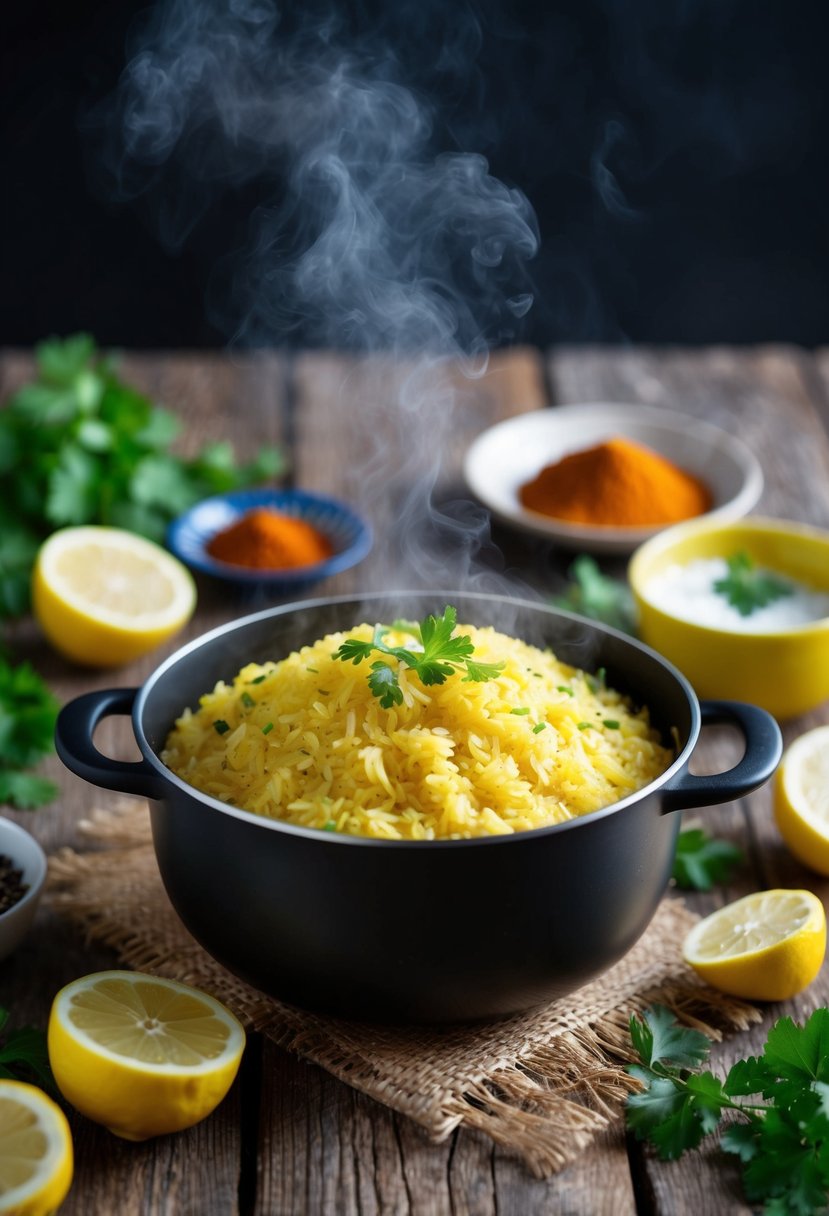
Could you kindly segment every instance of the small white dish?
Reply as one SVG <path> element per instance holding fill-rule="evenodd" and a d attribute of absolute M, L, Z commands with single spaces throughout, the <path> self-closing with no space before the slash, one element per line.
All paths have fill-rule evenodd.
<path fill-rule="evenodd" d="M 47 859 L 41 847 L 27 831 L 12 821 L 0 816 L 0 854 L 9 857 L 17 869 L 22 870 L 22 881 L 29 887 L 21 899 L 0 915 L 0 960 L 6 958 L 20 943 L 31 927 L 44 885 L 47 872 Z"/>
<path fill-rule="evenodd" d="M 574 550 L 610 554 L 627 554 L 668 525 L 626 528 L 568 523 L 525 508 L 519 499 L 519 488 L 544 468 L 567 455 L 619 436 L 646 446 L 702 480 L 711 489 L 714 506 L 701 519 L 735 520 L 747 514 L 759 499 L 763 486 L 762 470 L 755 456 L 740 440 L 712 424 L 667 410 L 645 405 L 606 403 L 588 403 L 541 409 L 504 421 L 481 433 L 467 449 L 463 473 L 470 491 L 501 521 Z"/>

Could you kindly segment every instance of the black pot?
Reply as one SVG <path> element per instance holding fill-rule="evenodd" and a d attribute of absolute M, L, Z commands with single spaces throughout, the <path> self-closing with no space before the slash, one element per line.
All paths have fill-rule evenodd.
<path fill-rule="evenodd" d="M 86 694 L 66 705 L 58 717 L 57 752 L 70 770 L 96 785 L 149 797 L 155 850 L 166 890 L 186 927 L 217 960 L 257 988 L 299 1006 L 343 1016 L 382 1021 L 442 1021 L 499 1016 L 565 995 L 603 971 L 630 949 L 649 923 L 669 881 L 682 809 L 727 801 L 745 794 L 769 779 L 781 756 L 781 736 L 773 717 L 755 707 L 733 702 L 699 702 L 684 677 L 656 653 L 611 629 L 537 604 L 484 595 L 402 593 L 385 596 L 322 599 L 271 609 L 214 630 L 168 658 L 140 689 L 117 689 Z M 161 763 L 158 754 L 175 719 L 220 679 L 231 680 L 246 662 L 276 660 L 330 632 L 368 621 L 439 614 L 447 602 L 456 604 L 460 622 L 494 626 L 536 645 L 551 646 L 562 661 L 591 670 L 606 667 L 608 683 L 647 707 L 666 744 L 678 739 L 678 756 L 668 770 L 644 789 L 609 807 L 563 824 L 518 834 L 458 841 L 390 842 L 333 834 L 284 824 L 227 806 L 187 785 Z M 745 735 L 745 754 L 735 768 L 715 776 L 692 776 L 687 768 L 702 723 L 731 722 Z M 133 764 L 108 759 L 93 746 L 93 732 L 103 716 L 130 713 L 142 760 Z"/>

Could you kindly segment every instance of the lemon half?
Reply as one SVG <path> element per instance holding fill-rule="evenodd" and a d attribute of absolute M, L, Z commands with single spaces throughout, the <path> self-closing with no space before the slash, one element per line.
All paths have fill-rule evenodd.
<path fill-rule="evenodd" d="M 73 1177 L 73 1148 L 69 1124 L 61 1109 L 37 1087 L 25 1083 L 0 1079 L 0 1212 L 12 1216 L 45 1216 L 58 1208 L 68 1192 Z"/>
<path fill-rule="evenodd" d="M 776 1001 L 787 999 L 805 989 L 817 976 L 824 958 L 826 946 L 826 923 L 823 904 L 811 891 L 792 889 L 772 889 L 753 893 L 729 904 L 700 921 L 686 936 L 683 948 L 683 958 L 708 984 L 724 992 L 749 999 Z"/>
<path fill-rule="evenodd" d="M 195 582 L 184 565 L 160 546 L 127 530 L 99 526 L 63 528 L 52 534 L 39 549 L 33 572 L 32 603 L 34 613 L 51 644 L 66 657 L 78 663 L 98 667 L 119 666 L 147 653 L 178 631 L 192 616 L 196 600 Z"/>
<path fill-rule="evenodd" d="M 823 875 L 829 875 L 829 726 L 822 726 L 802 734 L 785 751 L 774 781 L 774 815 L 780 833 L 793 855 L 806 866 Z"/>
<path fill-rule="evenodd" d="M 53 1000 L 48 1029 L 48 1047 L 51 1066 L 61 1094 L 80 1112 L 125 1139 L 140 1140 L 188 1128 L 209 1115 L 227 1093 L 237 1073 L 245 1043 L 245 1032 L 235 1017 L 217 1000 L 184 984 L 135 972 L 105 971 L 77 979 L 62 989 Z"/>

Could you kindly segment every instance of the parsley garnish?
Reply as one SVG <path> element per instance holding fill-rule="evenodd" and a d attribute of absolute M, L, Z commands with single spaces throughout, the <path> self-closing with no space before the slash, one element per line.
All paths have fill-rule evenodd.
<path fill-rule="evenodd" d="M 672 876 L 678 886 L 683 889 L 708 891 L 715 883 L 726 881 L 733 867 L 743 859 L 743 852 L 730 842 L 710 837 L 702 828 L 690 828 L 679 832 Z"/>
<path fill-rule="evenodd" d="M 17 617 L 28 609 L 31 572 L 38 546 L 49 533 L 65 525 L 99 523 L 130 529 L 162 544 L 170 519 L 208 495 L 263 482 L 282 471 L 284 462 L 278 450 L 263 447 L 250 464 L 238 465 L 229 442 L 207 444 L 194 459 L 172 454 L 172 446 L 180 430 L 178 420 L 120 377 L 112 360 L 100 352 L 91 336 L 80 334 L 64 339 L 52 339 L 36 347 L 36 378 L 15 391 L 0 412 L 0 470 L 4 488 L 0 505 L 0 617 Z"/>
<path fill-rule="evenodd" d="M 396 621 L 390 626 L 377 624 L 371 642 L 347 639 L 334 654 L 333 658 L 358 664 L 376 651 L 395 658 L 415 672 L 424 685 L 440 685 L 457 670 L 465 670 L 464 681 L 480 682 L 494 678 L 503 670 L 504 663 L 488 664 L 472 661 L 474 646 L 468 635 L 452 636 L 457 620 L 456 608 L 447 605 L 439 618 L 429 613 L 421 623 Z M 398 670 L 382 659 L 372 662 L 368 681 L 372 694 L 379 699 L 382 707 L 388 709 L 403 702 L 403 693 L 399 685 Z M 384 639 L 391 631 L 406 631 L 416 640 L 420 649 L 414 650 L 401 646 L 387 646 Z"/>
<path fill-rule="evenodd" d="M 243 691 L 240 698 L 242 702 L 245 707 L 249 708 L 253 707 L 256 703 L 253 697 L 245 691 Z"/>
<path fill-rule="evenodd" d="M 0 655 L 0 805 L 7 804 L 19 809 L 32 809 L 53 799 L 57 791 L 53 783 L 28 771 L 53 750 L 54 729 L 59 703 L 34 669 L 26 662 L 13 666 Z"/>
<path fill-rule="evenodd" d="M 274 726 L 273 722 L 269 722 L 264 726 L 262 727 L 262 731 L 263 735 L 267 735 L 273 730 Z"/>
<path fill-rule="evenodd" d="M 736 1061 L 723 1081 L 699 1067 L 707 1061 L 711 1042 L 700 1032 L 679 1026 L 666 1009 L 658 1005 L 645 1013 L 644 1019 L 630 1018 L 630 1036 L 641 1063 L 628 1066 L 629 1073 L 642 1083 L 643 1089 L 627 1098 L 627 1122 L 638 1138 L 650 1141 L 663 1159 L 676 1159 L 717 1128 L 725 1109 L 734 1112 L 742 1121 L 729 1124 L 720 1136 L 720 1148 L 739 1157 L 743 1168 L 743 1186 L 747 1200 L 778 1216 L 800 1216 L 825 1211 L 829 1197 L 829 1009 L 819 1007 L 802 1026 L 785 1016 L 770 1028 L 762 1055 Z M 756 1096 L 757 1101 L 746 1102 L 739 1099 Z"/>
<path fill-rule="evenodd" d="M 727 599 L 728 603 L 736 609 L 741 616 L 748 616 L 757 609 L 767 606 L 778 599 L 792 594 L 794 589 L 791 584 L 774 573 L 757 569 L 750 555 L 744 551 L 739 551 L 726 559 L 728 575 L 713 582 L 713 589 Z"/>
<path fill-rule="evenodd" d="M 607 729 L 611 729 L 616 730 L 620 729 L 620 723 L 618 720 L 610 719 L 604 719 L 603 724 Z"/>
<path fill-rule="evenodd" d="M 637 615 L 632 593 L 626 583 L 604 575 L 593 558 L 584 554 L 576 558 L 568 570 L 569 581 L 563 594 L 555 597 L 550 601 L 553 605 L 609 625 L 634 636 L 637 629 Z"/>
<path fill-rule="evenodd" d="M 590 728 L 592 724 L 587 721 L 582 721 L 577 724 L 577 727 L 580 731 L 585 730 Z"/>
<path fill-rule="evenodd" d="M 222 735 L 230 730 L 230 725 L 224 720 L 221 719 L 213 721 L 214 728 L 219 735 Z"/>
<path fill-rule="evenodd" d="M 42 1030 L 32 1027 L 24 1027 L 5 1034 L 0 1045 L 0 1078 L 34 1083 L 55 1096 L 57 1092 L 48 1057 L 46 1037 Z M 0 1036 L 5 1031 L 10 1015 L 8 1010 L 0 1007 Z"/>
<path fill-rule="evenodd" d="M 529 715 L 530 711 L 529 707 L 518 707 L 510 710 L 510 713 L 513 715 L 522 716 Z"/>
<path fill-rule="evenodd" d="M 563 685 L 558 685 L 556 690 L 570 696 L 574 696 L 574 691 L 571 686 Z"/>
<path fill-rule="evenodd" d="M 547 722 L 538 722 L 532 729 L 534 734 L 537 734 L 544 730 L 547 726 Z"/>

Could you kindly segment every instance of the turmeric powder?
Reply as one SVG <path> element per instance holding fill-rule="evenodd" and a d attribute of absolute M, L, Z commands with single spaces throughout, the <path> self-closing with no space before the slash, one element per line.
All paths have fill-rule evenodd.
<path fill-rule="evenodd" d="M 284 569 L 311 565 L 324 560 L 332 555 L 333 549 L 329 540 L 307 521 L 267 508 L 256 508 L 249 511 L 234 523 L 213 536 L 206 547 L 210 555 L 224 562 L 253 569 Z"/>
<path fill-rule="evenodd" d="M 704 513 L 712 504 L 712 493 L 700 480 L 647 447 L 620 437 L 614 437 L 593 447 L 572 453 L 543 468 L 536 477 L 521 486 L 519 493 L 521 503 L 531 510 L 565 521 L 597 526 L 633 527 L 668 524 Z"/>

